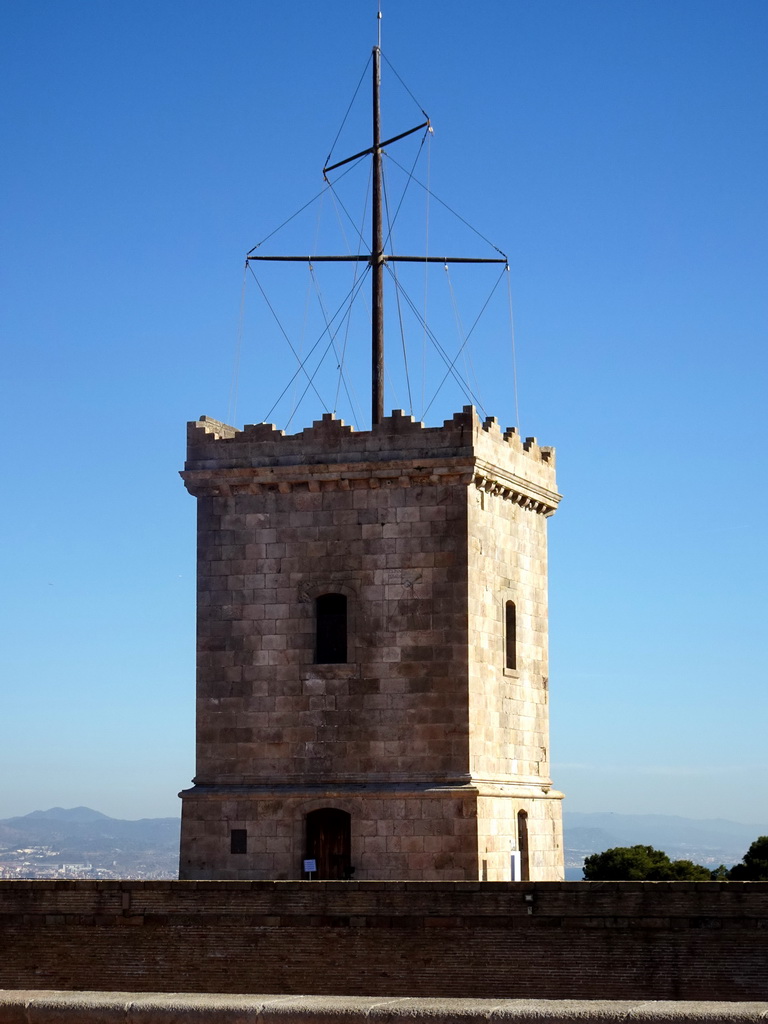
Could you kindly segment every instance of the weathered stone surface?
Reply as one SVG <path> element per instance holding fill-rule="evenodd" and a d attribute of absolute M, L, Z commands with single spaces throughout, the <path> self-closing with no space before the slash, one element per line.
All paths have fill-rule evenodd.
<path fill-rule="evenodd" d="M 110 992 L 52 992 L 34 991 L 0 992 L 0 1024 L 108 1024 L 113 1021 L 141 1024 L 285 1024 L 398 1024 L 402 1021 L 448 1024 L 471 1024 L 490 1021 L 498 1024 L 567 1024 L 582 1021 L 598 1024 L 633 1022 L 651 1024 L 755 1024 L 768 1018 L 768 1002 L 690 1002 L 586 1000 L 388 999 L 380 997 L 252 996 Z"/>

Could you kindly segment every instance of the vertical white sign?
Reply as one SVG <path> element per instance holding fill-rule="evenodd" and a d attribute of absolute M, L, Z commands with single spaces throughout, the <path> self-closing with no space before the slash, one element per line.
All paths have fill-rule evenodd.
<path fill-rule="evenodd" d="M 511 865 L 511 881 L 521 881 L 521 856 L 520 851 L 511 851 L 510 855 Z"/>

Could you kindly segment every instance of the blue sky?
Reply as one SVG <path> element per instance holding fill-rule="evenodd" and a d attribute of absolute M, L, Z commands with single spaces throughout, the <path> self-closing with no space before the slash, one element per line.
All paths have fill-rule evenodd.
<path fill-rule="evenodd" d="M 553 774 L 571 809 L 725 817 L 764 824 L 768 818 L 766 731 L 766 365 L 768 237 L 768 6 L 761 0 L 511 0 L 473 3 L 384 0 L 382 50 L 435 125 L 419 166 L 434 190 L 510 257 L 522 433 L 556 446 L 563 504 L 550 525 L 551 678 Z M 0 757 L 0 817 L 56 805 L 86 804 L 121 818 L 173 814 L 194 770 L 194 504 L 176 475 L 184 459 L 185 422 L 202 414 L 228 419 L 238 351 L 237 423 L 262 420 L 293 370 L 249 280 L 242 314 L 243 254 L 323 187 L 320 171 L 376 37 L 375 2 L 285 3 L 27 2 L 2 8 L 2 219 L 5 476 L 3 517 Z M 473 337 L 473 368 L 486 410 L 508 425 L 515 421 L 508 327 L 501 315 L 488 336 Z M 431 204 L 432 252 L 492 256 L 482 242 Z M 418 123 L 421 114 L 384 64 L 384 133 L 395 134 Z M 273 242 L 306 250 L 337 215 L 325 199 Z M 297 326 L 312 303 L 305 268 L 268 282 Z M 369 143 L 365 105 L 354 109 L 336 152 L 341 157 Z M 366 416 L 365 332 L 352 326 L 352 384 Z M 401 341 L 392 324 L 388 408 L 407 404 L 395 355 Z M 465 403 L 458 391 L 443 390 L 426 417 L 434 425 Z M 428 297 L 438 321 L 450 303 L 440 267 Z M 486 284 L 452 271 L 450 280 L 474 302 Z M 299 430 L 323 410 L 308 397 L 291 426 Z M 401 246 L 422 244 L 409 214 L 400 221 Z M 409 167 L 419 135 L 396 154 Z M 353 206 L 365 184 L 349 178 Z"/>

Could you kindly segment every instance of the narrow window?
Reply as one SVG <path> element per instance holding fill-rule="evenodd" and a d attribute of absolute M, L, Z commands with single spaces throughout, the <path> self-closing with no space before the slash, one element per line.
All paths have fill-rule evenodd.
<path fill-rule="evenodd" d="M 232 829 L 230 832 L 230 850 L 231 854 L 247 854 L 247 829 Z"/>
<path fill-rule="evenodd" d="M 347 597 L 341 594 L 332 593 L 319 596 L 315 601 L 316 615 L 316 643 L 315 662 L 319 664 L 338 664 L 347 662 Z"/>
<path fill-rule="evenodd" d="M 516 610 L 514 602 L 508 600 L 505 605 L 505 664 L 507 669 L 517 669 L 516 644 Z"/>
<path fill-rule="evenodd" d="M 517 815 L 518 849 L 520 853 L 521 869 L 521 880 L 524 881 L 530 880 L 529 855 L 528 822 L 528 817 L 527 812 L 520 810 Z"/>

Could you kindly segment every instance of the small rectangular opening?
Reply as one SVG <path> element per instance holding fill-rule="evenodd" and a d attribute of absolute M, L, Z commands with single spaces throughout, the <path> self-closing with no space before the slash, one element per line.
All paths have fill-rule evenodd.
<path fill-rule="evenodd" d="M 247 829 L 232 829 L 230 833 L 230 850 L 231 854 L 247 854 Z"/>
<path fill-rule="evenodd" d="M 328 593 L 320 596 L 315 600 L 316 622 L 316 642 L 315 663 L 320 664 L 342 664 L 347 662 L 347 599 L 345 595 L 337 593 Z"/>
<path fill-rule="evenodd" d="M 511 601 L 507 601 L 505 605 L 505 665 L 507 669 L 514 670 L 517 668 L 517 650 L 516 627 L 516 611 L 515 604 Z"/>

